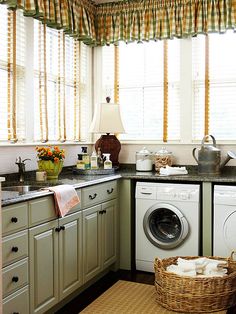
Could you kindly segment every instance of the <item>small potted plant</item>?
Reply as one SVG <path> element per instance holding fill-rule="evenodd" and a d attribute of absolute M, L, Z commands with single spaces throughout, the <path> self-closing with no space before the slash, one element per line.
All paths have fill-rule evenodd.
<path fill-rule="evenodd" d="M 57 179 L 63 167 L 63 161 L 65 157 L 65 151 L 57 146 L 53 146 L 41 147 L 37 146 L 36 148 L 38 160 L 38 167 L 40 171 L 46 171 L 48 180 L 49 179 Z"/>

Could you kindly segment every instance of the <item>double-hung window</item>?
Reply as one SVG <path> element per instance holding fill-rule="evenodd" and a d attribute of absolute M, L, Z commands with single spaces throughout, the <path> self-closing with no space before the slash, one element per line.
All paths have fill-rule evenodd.
<path fill-rule="evenodd" d="M 81 42 L 67 35 L 63 31 L 50 28 L 39 21 L 28 17 L 24 17 L 21 10 L 14 11 L 8 10 L 6 5 L 0 5 L 0 96 L 0 141 L 25 143 L 34 141 L 39 142 L 48 142 L 57 141 L 70 143 L 90 140 L 90 135 L 88 130 L 91 119 L 92 106 L 91 101 L 91 87 L 92 71 L 91 67 L 92 49 Z"/>
<path fill-rule="evenodd" d="M 122 116 L 126 132 L 119 137 L 123 140 L 163 140 L 166 132 L 167 139 L 176 140 L 180 140 L 180 125 L 179 121 L 180 117 L 179 78 L 179 40 L 173 40 L 173 41 L 141 43 L 119 44 L 119 56 L 118 60 L 119 66 L 119 83 L 118 90 Z M 115 77 L 114 68 L 115 59 L 114 47 L 110 46 L 108 47 L 103 47 L 102 59 L 103 77 L 103 98 L 108 95 L 112 98 L 115 89 L 114 78 Z"/>
<path fill-rule="evenodd" d="M 236 108 L 235 104 L 236 94 L 236 33 L 228 31 L 224 34 L 217 34 L 199 35 L 193 38 L 143 43 L 134 43 L 130 44 L 118 43 L 119 57 L 115 58 L 114 47 L 110 46 L 102 47 L 102 72 L 103 100 L 107 94 L 112 98 L 116 88 L 119 95 L 119 102 L 126 133 L 120 136 L 121 140 L 141 141 L 150 140 L 186 143 L 201 140 L 205 134 L 213 134 L 218 140 L 227 141 L 236 141 Z M 119 85 L 114 84 L 114 79 L 117 75 L 115 64 L 118 63 Z"/>
<path fill-rule="evenodd" d="M 25 20 L 21 11 L 14 12 L 7 10 L 6 6 L 0 4 L 0 38 L 1 36 L 0 45 L 0 97 L 0 141 L 9 141 L 14 142 L 25 139 L 25 112 L 24 108 L 25 92 L 25 34 L 26 31 L 25 26 Z"/>

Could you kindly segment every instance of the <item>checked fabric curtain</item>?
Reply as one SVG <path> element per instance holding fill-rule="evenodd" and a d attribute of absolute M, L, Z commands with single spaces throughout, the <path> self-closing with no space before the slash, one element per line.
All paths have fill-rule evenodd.
<path fill-rule="evenodd" d="M 13 10 L 18 9 L 22 9 L 25 16 L 30 16 L 36 18 L 45 22 L 47 26 L 58 29 L 63 29 L 65 33 L 75 37 L 80 40 L 89 45 L 94 45 L 96 41 L 95 24 L 95 6 L 91 1 L 87 0 L 16 0 L 0 0 L 0 4 L 7 4 L 8 8 Z"/>
<path fill-rule="evenodd" d="M 229 29 L 236 29 L 236 0 L 131 0 L 102 4 L 97 6 L 96 13 L 97 44 L 102 45 L 114 43 L 121 41 L 129 42 L 134 41 L 144 41 L 166 39 L 170 39 L 174 37 L 183 38 L 195 35 L 201 33 L 217 32 L 221 33 Z"/>

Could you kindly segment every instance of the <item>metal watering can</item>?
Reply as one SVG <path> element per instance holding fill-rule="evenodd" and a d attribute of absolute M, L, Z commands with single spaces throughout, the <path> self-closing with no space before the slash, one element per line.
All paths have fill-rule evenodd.
<path fill-rule="evenodd" d="M 194 148 L 192 152 L 193 156 L 196 161 L 198 165 L 198 173 L 201 174 L 219 174 L 221 169 L 223 168 L 230 159 L 236 159 L 236 154 L 230 151 L 227 152 L 227 156 L 224 162 L 220 166 L 221 158 L 221 151 L 216 146 L 216 142 L 215 138 L 211 135 L 206 135 L 202 140 L 201 144 L 201 148 Z M 207 141 L 210 137 L 213 141 L 213 145 L 210 145 Z M 196 151 L 198 151 L 198 159 L 196 156 Z"/>

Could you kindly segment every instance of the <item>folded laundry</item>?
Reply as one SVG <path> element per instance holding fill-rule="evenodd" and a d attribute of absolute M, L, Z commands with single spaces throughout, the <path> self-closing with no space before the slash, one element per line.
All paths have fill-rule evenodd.
<path fill-rule="evenodd" d="M 163 167 L 160 168 L 160 174 L 163 175 L 181 175 L 188 174 L 188 172 L 186 168 L 187 167 L 171 167 L 167 165 L 165 168 Z"/>
<path fill-rule="evenodd" d="M 188 259 L 178 258 L 177 261 L 177 265 L 173 264 L 167 267 L 166 270 L 181 276 L 196 276 L 201 277 L 199 276 L 206 277 L 219 276 L 221 277 L 226 275 L 227 273 L 227 269 L 223 267 L 228 267 L 228 263 L 225 261 L 218 260 L 202 257 L 200 258 L 193 259 L 187 260 Z"/>

